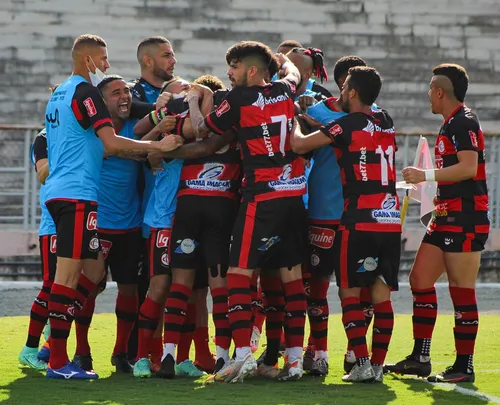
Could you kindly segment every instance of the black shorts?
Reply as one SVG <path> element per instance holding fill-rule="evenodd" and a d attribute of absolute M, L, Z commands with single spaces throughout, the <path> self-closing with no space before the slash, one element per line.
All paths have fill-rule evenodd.
<path fill-rule="evenodd" d="M 338 223 L 328 223 L 325 221 L 321 221 L 309 220 L 308 237 L 307 260 L 306 265 L 308 272 L 312 277 L 316 276 L 329 277 L 334 273 L 335 257 L 333 246 L 336 232 L 339 225 Z"/>
<path fill-rule="evenodd" d="M 178 269 L 206 269 L 218 265 L 227 266 L 228 260 L 231 235 L 238 208 L 240 202 L 224 197 L 207 197 L 186 195 L 178 198 L 176 211 L 172 228 L 171 267 Z"/>
<path fill-rule="evenodd" d="M 105 260 L 105 265 L 106 271 L 111 271 L 112 280 L 119 284 L 137 284 L 138 280 L 138 275 L 141 269 L 142 259 L 143 242 L 141 228 L 121 231 L 99 230 L 99 234 L 102 252 Z"/>
<path fill-rule="evenodd" d="M 334 244 L 335 265 L 334 263 L 337 286 L 341 288 L 348 288 L 365 287 L 373 285 L 378 276 L 394 291 L 398 291 L 398 279 L 401 245 L 401 232 L 379 232 L 348 230 L 338 230 L 336 234 Z"/>
<path fill-rule="evenodd" d="M 171 276 L 170 257 L 169 248 L 170 250 L 171 236 L 171 228 L 151 228 L 151 231 L 149 239 L 148 258 L 149 276 L 151 277 L 159 275 L 166 275 Z"/>
<path fill-rule="evenodd" d="M 54 281 L 56 269 L 57 257 L 56 253 L 57 245 L 57 235 L 53 234 L 51 235 L 43 235 L 39 237 L 39 243 L 41 262 L 42 275 L 43 281 Z"/>
<path fill-rule="evenodd" d="M 290 268 L 302 263 L 305 254 L 307 223 L 306 213 L 303 202 L 302 197 L 290 197 L 288 198 L 280 198 L 258 202 L 245 202 L 241 204 L 232 234 L 232 243 L 229 258 L 229 266 L 247 269 L 276 269 L 286 267 Z"/>
<path fill-rule="evenodd" d="M 56 225 L 57 239 L 57 257 L 61 257 L 75 259 L 97 259 L 100 248 L 100 244 L 97 229 L 97 203 L 93 201 L 61 199 L 53 199 L 46 203 L 47 208 Z"/>
<path fill-rule="evenodd" d="M 424 235 L 422 242 L 436 246 L 444 252 L 451 252 L 455 253 L 468 252 L 479 252 L 484 250 L 488 235 L 487 233 L 471 233 L 451 232 L 447 232 L 436 230 L 432 230 Z"/>

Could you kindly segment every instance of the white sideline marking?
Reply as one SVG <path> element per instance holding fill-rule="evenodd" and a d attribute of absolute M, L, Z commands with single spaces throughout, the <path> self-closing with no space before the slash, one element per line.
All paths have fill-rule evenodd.
<path fill-rule="evenodd" d="M 464 388 L 456 384 L 444 383 L 431 383 L 426 381 L 428 384 L 439 387 L 447 391 L 455 391 L 461 394 L 474 397 L 491 402 L 496 404 L 500 404 L 500 398 L 482 392 Z"/>
<path fill-rule="evenodd" d="M 500 289 L 500 283 L 476 283 L 476 288 L 483 288 Z M 435 286 L 439 288 L 448 288 L 448 283 L 442 282 L 438 282 L 440 283 L 435 283 Z M 400 282 L 399 285 L 401 287 L 410 287 L 409 282 Z M 330 282 L 330 286 L 335 286 L 337 282 Z"/>

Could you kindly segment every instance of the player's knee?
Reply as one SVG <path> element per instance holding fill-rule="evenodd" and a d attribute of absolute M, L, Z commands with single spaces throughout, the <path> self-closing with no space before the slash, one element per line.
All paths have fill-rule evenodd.
<path fill-rule="evenodd" d="M 410 273 L 409 278 L 410 287 L 414 289 L 421 289 L 432 288 L 434 284 L 434 280 L 433 280 L 427 276 L 424 272 L 420 271 L 413 271 L 413 269 Z"/>
<path fill-rule="evenodd" d="M 135 296 L 137 293 L 137 284 L 117 284 L 118 289 L 118 293 L 123 296 Z"/>

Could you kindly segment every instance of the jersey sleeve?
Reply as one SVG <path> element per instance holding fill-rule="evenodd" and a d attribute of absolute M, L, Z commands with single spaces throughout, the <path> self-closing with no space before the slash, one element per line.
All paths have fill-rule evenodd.
<path fill-rule="evenodd" d="M 326 98 L 331 98 L 332 96 L 331 92 L 326 89 L 326 88 L 319 84 L 315 81 L 312 87 L 312 91 L 318 93 L 319 93 Z"/>
<path fill-rule="evenodd" d="M 34 164 L 36 164 L 39 160 L 48 158 L 47 144 L 46 133 L 44 128 L 35 138 L 33 144 L 33 154 L 32 159 Z"/>
<path fill-rule="evenodd" d="M 84 129 L 91 127 L 96 131 L 106 126 L 113 127 L 111 117 L 109 112 L 100 93 L 97 88 L 88 83 L 82 83 L 77 86 L 72 101 L 72 110 L 77 120 Z"/>
<path fill-rule="evenodd" d="M 213 132 L 221 135 L 227 131 L 238 125 L 240 118 L 241 94 L 239 88 L 235 88 L 229 92 L 224 100 L 216 109 L 206 116 L 204 121 L 206 126 Z"/>
<path fill-rule="evenodd" d="M 340 118 L 332 121 L 328 124 L 320 128 L 320 131 L 326 136 L 330 138 L 332 142 L 332 146 L 340 148 L 346 148 L 350 145 L 352 140 L 353 122 L 353 117 L 349 115 Z"/>
<path fill-rule="evenodd" d="M 472 151 L 478 151 L 478 133 L 480 129 L 477 123 L 473 120 L 466 117 L 461 118 L 453 120 L 450 124 L 450 134 L 452 138 L 453 143 L 457 152 L 469 150 Z"/>
<path fill-rule="evenodd" d="M 299 84 L 295 79 L 293 76 L 290 76 L 285 78 L 274 81 L 273 83 L 279 83 L 287 88 L 287 92 L 292 99 L 295 99 L 296 95 L 296 91 Z"/>

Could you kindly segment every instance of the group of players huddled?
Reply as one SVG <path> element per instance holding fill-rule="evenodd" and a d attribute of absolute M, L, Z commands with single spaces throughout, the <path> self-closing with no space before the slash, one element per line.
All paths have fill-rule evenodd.
<path fill-rule="evenodd" d="M 217 77 L 204 75 L 191 82 L 173 76 L 176 61 L 172 44 L 164 37 L 151 37 L 141 41 L 136 52 L 142 76 L 133 82 L 104 73 L 110 67 L 105 40 L 95 35 L 80 35 L 72 45 L 73 74 L 53 90 L 46 109 L 45 129 L 35 138 L 32 156 L 41 185 L 42 216 L 39 233 L 44 283 L 32 306 L 27 341 L 18 358 L 21 364 L 47 372 L 48 379 L 95 379 L 88 336 L 97 294 L 103 290 L 108 270 L 119 288 L 116 300 L 116 339 L 111 361 L 118 371 L 140 377 L 208 376 L 207 381 L 237 382 L 254 375 L 276 380 L 297 380 L 306 372 L 320 377 L 328 374 L 328 289 L 334 273 L 342 308 L 342 321 L 348 341 L 342 380 L 349 382 L 383 381 L 384 372 L 418 375 L 435 382 L 474 382 L 473 356 L 478 324 L 475 282 L 489 227 L 483 136 L 477 117 L 464 103 L 469 78 L 463 66 L 443 63 L 432 70 L 429 93 L 432 113 L 444 116 L 435 147 L 436 171 L 407 167 L 401 173 L 408 184 L 434 180 L 438 185 L 433 219 L 421 244 L 410 275 L 413 304 L 414 349 L 410 355 L 396 364 L 384 365 L 394 325 L 391 291 L 397 291 L 401 241 L 401 217 L 396 185 L 395 155 L 397 148 L 395 125 L 387 111 L 375 104 L 383 83 L 377 71 L 358 56 L 344 56 L 336 62 L 332 75 L 340 93 L 336 98 L 318 82 L 329 80 L 321 49 L 303 47 L 296 41 L 283 41 L 275 55 L 267 45 L 249 40 L 236 43 L 225 53 L 231 90 Z M 430 346 L 437 315 L 436 281 L 446 271 L 455 312 L 456 362 L 443 372 L 431 377 Z M 215 355 L 209 349 L 207 297 L 209 289 L 213 303 Z M 76 327 L 76 353 L 70 362 L 66 344 L 74 320 Z M 257 361 L 254 356 L 265 320 L 267 348 Z M 366 339 L 370 322 L 374 327 L 370 354 Z M 304 350 L 305 316 L 309 318 L 310 334 Z M 46 343 L 39 349 L 41 335 L 49 319 Z M 194 363 L 189 357 L 192 340 L 197 353 Z M 277 367 L 281 355 L 285 365 Z"/>

